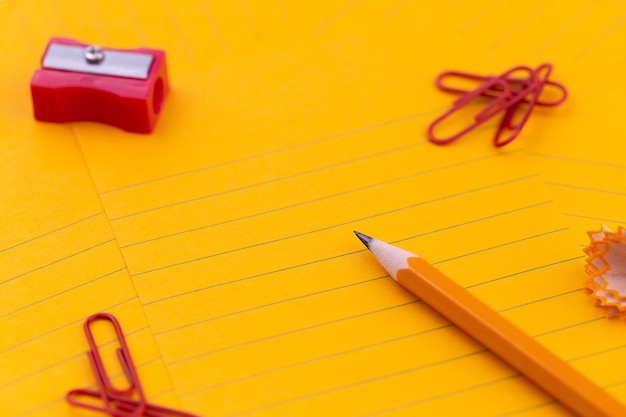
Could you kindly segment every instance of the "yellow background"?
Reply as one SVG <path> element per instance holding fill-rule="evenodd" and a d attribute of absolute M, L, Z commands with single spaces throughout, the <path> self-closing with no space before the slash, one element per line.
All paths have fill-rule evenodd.
<path fill-rule="evenodd" d="M 68 406 L 62 397 L 71 388 L 96 386 L 87 358 L 82 323 L 90 314 L 107 310 L 120 319 L 149 401 L 208 416 L 375 415 L 562 416 L 570 414 L 529 382 L 392 282 L 351 232 L 355 229 L 419 253 L 621 400 L 626 402 L 625 323 L 605 318 L 582 289 L 585 231 L 624 223 L 626 196 L 625 134 L 626 4 L 619 1 L 528 1 L 521 3 L 490 1 L 273 1 L 46 1 L 0 0 L 0 351 L 0 412 L 7 416 L 85 416 L 93 414 Z M 171 89 L 153 134 L 139 135 L 95 123 L 54 124 L 34 122 L 28 83 L 51 36 L 62 36 L 110 47 L 150 47 L 166 50 Z M 545 61 L 554 64 L 553 79 L 566 85 L 571 96 L 560 107 L 536 109 L 518 139 L 501 150 L 490 145 L 496 121 L 443 148 L 426 141 L 425 129 L 454 99 L 433 87 L 434 76 L 447 68 L 494 75 L 518 64 L 537 66 Z M 101 348 L 111 354 L 113 336 Z"/>

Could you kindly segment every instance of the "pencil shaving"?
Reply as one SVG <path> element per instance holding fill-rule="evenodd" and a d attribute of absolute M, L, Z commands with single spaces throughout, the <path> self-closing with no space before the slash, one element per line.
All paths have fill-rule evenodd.
<path fill-rule="evenodd" d="M 607 317 L 617 317 L 626 318 L 626 229 L 619 226 L 616 232 L 612 232 L 608 227 L 604 226 L 598 231 L 588 232 L 590 244 L 583 250 L 587 256 L 585 270 L 589 277 L 584 283 L 584 287 L 596 301 L 596 305 L 603 308 Z"/>

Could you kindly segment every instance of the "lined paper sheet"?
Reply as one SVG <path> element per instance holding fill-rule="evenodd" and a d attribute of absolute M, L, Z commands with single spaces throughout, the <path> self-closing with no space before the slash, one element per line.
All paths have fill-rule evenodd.
<path fill-rule="evenodd" d="M 28 85 L 30 74 L 23 69 L 39 59 L 30 39 L 17 30 L 23 22 L 14 4 L 0 4 L 0 14 L 13 13 L 13 26 L 3 31 L 3 43 L 11 44 L 11 58 L 22 65 L 3 65 L 0 70 L 4 100 L 0 100 L 0 200 L 3 204 L 0 219 L 0 365 L 0 411 L 7 416 L 54 416 L 73 415 L 64 400 L 65 393 L 74 388 L 96 388 L 86 352 L 88 347 L 83 331 L 83 321 L 94 312 L 106 310 L 116 315 L 121 321 L 147 394 L 157 403 L 178 405 L 168 374 L 100 200 L 96 192 L 70 125 L 46 125 L 33 123 Z M 107 356 L 114 347 L 112 335 L 101 333 L 100 341 Z M 114 380 L 121 385 L 123 381 L 118 371 Z"/>
<path fill-rule="evenodd" d="M 507 68 L 513 64 L 535 64 L 551 61 L 555 66 L 554 79 L 562 81 L 570 90 L 570 97 L 556 117 L 552 111 L 537 109 L 518 141 L 527 142 L 528 163 L 538 170 L 558 204 L 580 248 L 587 243 L 586 231 L 599 229 L 602 223 L 614 228 L 623 223 L 622 210 L 624 199 L 624 169 L 621 137 L 625 128 L 620 116 L 624 108 L 621 98 L 624 88 L 620 75 L 626 64 L 625 54 L 617 52 L 624 36 L 626 8 L 619 2 L 599 3 L 582 1 L 571 3 L 565 8 L 558 4 L 527 3 L 517 22 L 503 19 L 508 6 L 491 2 L 478 7 L 462 16 L 463 4 L 456 3 L 446 15 L 446 23 L 440 20 L 420 21 L 423 36 L 440 31 L 447 33 L 450 42 L 442 41 L 442 50 L 454 56 L 462 55 L 465 49 L 476 56 L 450 68 L 496 74 L 495 68 Z M 619 395 L 624 395 L 623 369 L 615 359 L 626 346 L 620 336 L 621 323 L 600 319 L 589 321 L 582 320 L 568 331 L 546 335 L 565 356 L 590 375 L 597 375 L 603 386 Z M 405 2 L 392 14 L 385 12 L 373 13 L 370 21 L 361 21 L 361 27 L 375 27 L 379 30 L 395 30 L 403 19 L 406 25 L 415 24 L 415 13 L 425 13 L 424 8 L 414 2 Z M 337 21 L 334 28 L 337 32 L 353 26 L 355 21 L 346 16 L 346 22 Z M 545 320 L 545 315 L 539 310 L 535 320 Z M 373 3 L 367 3 L 362 9 L 374 10 Z M 334 27 L 329 27 L 325 33 L 331 33 Z M 586 343 L 571 343 L 572 339 Z M 577 279 L 585 279 L 578 272 Z"/>
<path fill-rule="evenodd" d="M 2 247 L 3 298 L 2 381 L 0 396 L 11 408 L 6 415 L 75 415 L 61 399 L 66 390 L 94 381 L 86 361 L 82 319 L 98 310 L 108 310 L 119 316 L 150 399 L 207 415 L 397 415 L 560 416 L 569 414 L 542 392 L 391 281 L 352 234 L 354 228 L 421 254 L 616 396 L 626 400 L 623 377 L 621 323 L 604 319 L 579 287 L 583 278 L 578 230 L 585 216 L 617 220 L 618 212 L 603 203 L 622 201 L 618 184 L 601 184 L 604 170 L 619 179 L 621 169 L 616 142 L 621 127 L 615 118 L 600 127 L 609 140 L 591 150 L 592 120 L 604 119 L 622 86 L 618 77 L 588 84 L 586 74 L 614 75 L 620 67 L 620 54 L 609 54 L 621 38 L 622 5 L 575 2 L 569 8 L 532 1 L 511 15 L 510 6 L 491 2 L 423 6 L 415 2 L 352 2 L 314 7 L 286 1 L 263 4 L 252 2 L 200 2 L 183 7 L 170 2 L 103 2 L 81 5 L 65 2 L 43 5 L 6 0 L 0 3 L 0 13 L 10 13 L 7 45 L 22 45 L 17 66 L 3 67 L 3 90 L 22 101 L 3 102 L 3 183 L 3 201 L 12 201 L 1 224 L 9 239 Z M 87 123 L 60 126 L 33 122 L 25 87 L 49 35 L 71 36 L 117 46 L 147 45 L 166 49 L 173 87 L 155 131 L 151 136 L 131 135 L 110 127 Z M 450 104 L 452 98 L 432 88 L 433 76 L 448 67 L 493 73 L 517 63 L 537 63 L 553 60 L 556 78 L 571 88 L 572 101 L 548 114 L 536 113 L 520 138 L 503 151 L 491 148 L 489 127 L 444 149 L 424 141 L 425 126 Z M 577 97 L 593 97 L 594 109 L 582 114 Z M 610 57 L 609 69 L 598 69 L 592 62 Z M 579 167 L 601 166 L 585 177 Z M 601 202 L 579 197 L 602 194 Z M 84 15 L 100 15 L 93 25 Z"/>
<path fill-rule="evenodd" d="M 134 141 L 110 128 L 88 124 L 75 125 L 78 138 L 182 404 L 190 410 L 218 415 L 365 415 L 396 410 L 413 414 L 418 410 L 466 409 L 465 395 L 476 395 L 474 414 L 500 415 L 533 406 L 556 410 L 558 406 L 513 371 L 390 281 L 352 234 L 353 229 L 364 230 L 422 254 L 533 334 L 557 332 L 578 321 L 599 318 L 592 306 L 550 322 L 527 321 L 524 312 L 551 309 L 585 299 L 571 275 L 581 258 L 568 244 L 568 231 L 520 146 L 499 152 L 488 143 L 467 141 L 444 149 L 427 143 L 420 134 L 425 123 L 442 109 L 447 99 L 425 88 L 435 68 L 432 63 L 416 69 L 392 59 L 407 56 L 405 47 L 392 36 L 381 38 L 347 38 L 334 44 L 314 44 L 241 59 L 180 80 L 178 90 L 149 140 Z M 484 406 L 497 392 L 500 397 L 486 411 Z M 199 99 L 211 93 L 209 104 Z"/>
<path fill-rule="evenodd" d="M 625 147 L 622 139 L 626 132 L 626 126 L 621 117 L 625 107 L 620 97 L 626 90 L 621 75 L 626 67 L 626 54 L 613 52 L 615 46 L 622 42 L 626 33 L 626 7 L 620 3 L 609 6 L 605 5 L 579 10 L 579 14 L 585 13 L 586 19 L 573 20 L 545 43 L 545 49 L 556 54 L 572 35 L 587 30 L 589 19 L 604 19 L 607 25 L 589 32 L 589 37 L 576 48 L 562 53 L 562 61 L 568 70 L 563 72 L 565 76 L 573 79 L 576 104 L 571 111 L 568 122 L 550 127 L 551 140 L 534 143 L 528 149 L 536 164 L 540 165 L 546 182 L 558 197 L 564 214 L 577 232 L 581 244 L 589 243 L 583 231 L 598 230 L 602 223 L 614 228 L 626 222 L 622 209 L 626 200 L 626 190 L 623 185 L 626 178 L 626 167 L 623 156 Z M 573 76 L 578 73 L 586 74 L 585 78 L 578 81 Z"/>
<path fill-rule="evenodd" d="M 626 10 L 620 2 L 601 3 L 581 1 L 572 3 L 566 9 L 557 4 L 529 4 L 517 22 L 506 22 L 502 18 L 507 7 L 495 3 L 468 16 L 467 26 L 458 21 L 457 46 L 449 45 L 451 53 L 472 44 L 472 52 L 482 59 L 497 57 L 501 68 L 507 68 L 510 64 L 552 62 L 555 66 L 554 79 L 562 81 L 570 90 L 570 97 L 557 116 L 551 111 L 536 110 L 519 140 L 527 143 L 529 165 L 536 167 L 556 200 L 580 248 L 587 243 L 586 231 L 599 229 L 602 223 L 614 228 L 623 223 L 622 208 L 624 204 L 624 169 L 621 137 L 625 128 L 620 116 L 625 108 L 620 98 L 625 89 L 620 75 L 626 64 L 624 53 L 617 52 L 625 31 L 624 18 Z M 598 320 L 587 323 L 583 322 L 561 335 L 548 336 L 582 369 L 603 379 L 602 385 L 619 395 L 624 395 L 623 369 L 614 358 L 626 347 L 619 336 L 622 323 L 614 321 Z M 404 17 L 410 25 L 410 8 L 415 3 L 407 3 L 388 27 L 394 27 Z M 476 71 L 489 71 L 479 63 L 475 63 Z M 585 344 L 571 344 L 572 340 L 586 340 Z M 450 26 L 447 30 L 454 33 L 454 27 Z M 510 56 L 515 56 L 516 61 L 510 61 Z M 425 33 L 434 29 L 426 28 Z"/>
<path fill-rule="evenodd" d="M 180 405 L 120 250 L 79 148 L 71 125 L 40 124 L 33 121 L 28 84 L 32 73 L 37 67 L 44 46 L 50 36 L 73 36 L 86 41 L 121 47 L 143 46 L 168 26 L 168 34 L 177 27 L 181 12 L 183 21 L 204 13 L 208 23 L 215 25 L 215 37 L 202 36 L 204 54 L 243 52 L 246 43 L 256 41 L 280 21 L 297 12 L 297 3 L 268 5 L 242 2 L 236 5 L 198 4 L 198 10 L 175 10 L 168 2 L 152 3 L 148 9 L 139 2 L 117 2 L 79 3 L 58 1 L 50 3 L 3 1 L 0 5 L 0 16 L 5 24 L 0 39 L 5 58 L 12 62 L 0 69 L 3 98 L 0 102 L 0 126 L 2 169 L 0 193 L 3 209 L 0 245 L 0 291 L 2 302 L 0 309 L 0 398 L 2 414 L 12 416 L 78 415 L 65 403 L 64 394 L 72 388 L 96 388 L 86 353 L 88 347 L 83 330 L 83 322 L 90 315 L 100 311 L 112 312 L 120 321 L 149 401 L 176 407 Z M 185 52 L 188 33 L 181 33 L 181 37 L 163 46 L 178 63 Z M 104 333 L 100 342 L 106 359 L 115 347 L 113 334 Z M 125 385 L 119 366 L 107 359 L 112 368 L 115 383 Z M 218 24 L 230 30 L 230 34 L 221 33 Z"/>
<path fill-rule="evenodd" d="M 561 81 L 570 89 L 570 98 L 556 116 L 553 112 L 537 110 L 519 140 L 527 143 L 528 163 L 536 168 L 548 186 L 573 233 L 576 244 L 582 248 L 587 242 L 586 231 L 599 229 L 603 223 L 614 228 L 623 222 L 624 191 L 623 136 L 625 127 L 620 115 L 624 108 L 621 98 L 624 88 L 620 75 L 626 64 L 625 54 L 616 52 L 624 36 L 626 10 L 621 2 L 598 3 L 592 2 L 579 2 L 566 9 L 548 4 L 529 8 L 525 14 L 496 40 L 489 42 L 489 34 L 479 27 L 495 27 L 502 22 L 501 16 L 504 8 L 500 5 L 480 16 L 475 29 L 464 32 L 462 41 L 472 45 L 482 45 L 474 50 L 478 56 L 502 56 L 501 68 L 507 68 L 510 51 L 538 62 L 552 61 L 555 66 L 554 79 Z M 626 347 L 621 337 L 622 322 L 600 319 L 580 322 L 567 331 L 546 335 L 546 340 L 574 364 L 620 398 L 625 398 L 624 369 L 616 359 Z M 584 280 L 583 274 L 577 273 L 575 279 Z M 543 320 L 545 314 L 539 314 L 536 319 Z M 408 15 L 398 13 L 398 19 Z M 585 342 L 572 344 L 572 340 Z"/>
<path fill-rule="evenodd" d="M 616 50 L 626 31 L 626 7 L 620 2 L 591 2 L 582 0 L 569 3 L 567 7 L 554 3 L 531 2 L 526 4 L 518 20 L 512 22 L 502 18 L 510 6 L 489 2 L 452 2 L 445 15 L 445 23 L 441 19 L 419 20 L 423 34 L 437 31 L 443 25 L 452 43 L 446 43 L 446 52 L 455 57 L 464 45 L 472 45 L 469 50 L 481 58 L 481 62 L 460 62 L 453 68 L 495 73 L 514 64 L 535 64 L 551 61 L 555 66 L 554 79 L 561 81 L 569 88 L 571 94 L 563 114 L 568 122 L 553 123 L 553 111 L 535 110 L 533 117 L 537 122 L 528 125 L 522 138 L 526 137 L 531 164 L 540 166 L 542 177 L 556 197 L 568 222 L 580 238 L 580 245 L 587 243 L 585 231 L 599 229 L 601 223 L 613 228 L 625 223 L 621 208 L 624 203 L 624 170 L 620 137 L 624 132 L 624 124 L 619 121 L 624 108 L 618 98 L 625 89 L 620 75 L 626 66 L 626 56 Z M 438 6 L 428 6 L 406 1 L 390 5 L 384 1 L 360 2 L 321 30 L 308 32 L 311 38 L 328 40 L 347 33 L 364 33 L 377 30 L 390 30 L 399 20 L 416 21 L 414 16 L 432 13 Z M 540 134 L 550 139 L 532 139 Z"/>

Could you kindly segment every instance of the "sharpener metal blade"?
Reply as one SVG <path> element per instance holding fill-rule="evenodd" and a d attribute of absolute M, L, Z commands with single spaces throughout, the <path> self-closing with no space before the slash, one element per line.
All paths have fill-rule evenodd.
<path fill-rule="evenodd" d="M 104 50 L 104 58 L 99 63 L 90 63 L 85 56 L 86 48 L 81 46 L 55 43 L 49 45 L 47 52 L 42 63 L 43 68 L 87 73 L 138 79 L 147 79 L 153 59 L 152 55 L 143 53 L 108 50 Z"/>

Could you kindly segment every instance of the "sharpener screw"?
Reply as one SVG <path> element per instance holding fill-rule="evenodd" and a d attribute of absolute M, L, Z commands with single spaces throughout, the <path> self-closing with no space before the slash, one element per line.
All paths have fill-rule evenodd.
<path fill-rule="evenodd" d="M 96 45 L 91 45 L 86 48 L 84 54 L 86 61 L 90 64 L 98 64 L 104 60 L 104 50 L 100 47 Z"/>

